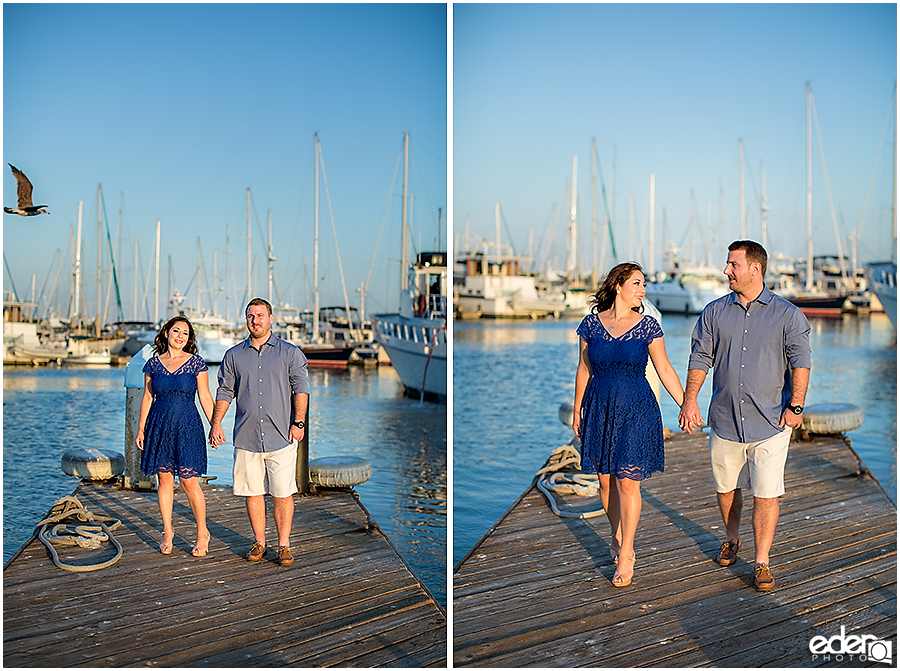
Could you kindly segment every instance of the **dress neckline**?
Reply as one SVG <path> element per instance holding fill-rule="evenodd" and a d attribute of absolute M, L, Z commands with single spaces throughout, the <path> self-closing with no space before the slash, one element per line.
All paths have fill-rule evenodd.
<path fill-rule="evenodd" d="M 605 325 L 602 321 L 599 314 L 597 314 L 598 321 L 603 328 L 606 333 L 611 339 L 615 340 L 619 340 L 636 328 L 637 326 L 641 324 L 643 320 L 647 315 L 642 315 L 640 319 L 631 327 L 619 336 L 613 336 L 612 334 Z"/>
<path fill-rule="evenodd" d="M 173 375 L 177 374 L 189 361 L 191 361 L 194 355 L 190 354 L 187 359 L 183 362 L 173 371 L 169 370 L 157 355 L 157 358 L 161 366 L 165 369 L 168 374 Z"/>

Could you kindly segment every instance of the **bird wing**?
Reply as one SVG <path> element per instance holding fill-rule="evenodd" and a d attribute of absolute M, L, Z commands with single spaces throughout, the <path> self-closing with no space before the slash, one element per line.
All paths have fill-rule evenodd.
<path fill-rule="evenodd" d="M 32 197 L 33 186 L 25 174 L 11 164 L 8 163 L 17 182 L 17 208 L 22 209 L 33 206 Z"/>

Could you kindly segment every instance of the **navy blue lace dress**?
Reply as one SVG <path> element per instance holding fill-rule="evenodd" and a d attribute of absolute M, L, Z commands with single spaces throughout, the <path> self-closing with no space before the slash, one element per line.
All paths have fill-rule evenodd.
<path fill-rule="evenodd" d="M 145 422 L 144 435 L 144 447 L 141 458 L 141 469 L 144 474 L 152 475 L 161 472 L 177 474 L 181 478 L 198 477 L 207 471 L 206 438 L 202 421 L 194 400 L 197 393 L 197 375 L 209 369 L 202 357 L 195 354 L 173 373 L 169 372 L 156 356 L 149 358 L 142 371 L 150 376 L 154 399 Z"/>
<path fill-rule="evenodd" d="M 633 480 L 647 479 L 654 471 L 664 471 L 664 444 L 661 414 L 656 398 L 645 376 L 649 342 L 664 335 L 660 324 L 647 314 L 631 329 L 618 338 L 611 337 L 597 315 L 593 313 L 584 318 L 576 332 L 586 342 L 592 375 L 584 394 L 581 410 L 581 468 L 583 472 L 609 474 Z"/>

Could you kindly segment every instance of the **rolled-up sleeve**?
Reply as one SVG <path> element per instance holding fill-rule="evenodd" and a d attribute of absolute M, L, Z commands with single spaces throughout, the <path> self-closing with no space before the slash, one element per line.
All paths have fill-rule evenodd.
<path fill-rule="evenodd" d="M 688 369 L 695 369 L 708 372 L 714 363 L 714 345 L 712 324 L 713 320 L 712 311 L 712 305 L 706 307 L 700 316 L 692 332 L 691 353 L 689 358 Z"/>
<path fill-rule="evenodd" d="M 236 378 L 233 352 L 229 349 L 224 356 L 219 368 L 217 376 L 218 386 L 216 393 L 216 401 L 224 401 L 231 403 L 235 397 L 235 382 Z"/>
<path fill-rule="evenodd" d="M 291 356 L 288 373 L 292 394 L 303 393 L 309 393 L 308 367 L 308 361 L 299 347 L 292 347 Z"/>
<path fill-rule="evenodd" d="M 811 326 L 804 314 L 798 310 L 791 310 L 786 321 L 784 338 L 785 354 L 791 368 L 811 368 L 812 364 L 810 337 Z"/>

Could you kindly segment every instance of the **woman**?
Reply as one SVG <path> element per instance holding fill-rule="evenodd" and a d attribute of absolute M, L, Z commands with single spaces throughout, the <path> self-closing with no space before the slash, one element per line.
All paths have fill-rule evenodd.
<path fill-rule="evenodd" d="M 206 441 L 204 429 L 194 401 L 194 394 L 198 392 L 201 405 L 208 421 L 212 418 L 214 404 L 209 388 L 207 364 L 197 353 L 194 330 L 189 320 L 183 316 L 176 316 L 166 322 L 154 340 L 155 356 L 149 359 L 143 369 L 145 380 L 136 444 L 142 450 L 141 469 L 147 475 L 158 475 L 158 500 L 164 528 L 159 548 L 162 554 L 171 555 L 175 533 L 172 523 L 175 475 L 177 474 L 191 506 L 197 525 L 197 541 L 191 550 L 192 556 L 201 557 L 207 555 L 210 536 L 206 524 L 205 500 L 198 479 L 207 469 Z"/>
<path fill-rule="evenodd" d="M 612 531 L 610 552 L 617 569 L 612 581 L 615 587 L 625 587 L 632 582 L 635 558 L 633 543 L 641 508 L 640 481 L 664 469 L 664 446 L 660 408 L 645 376 L 648 354 L 665 388 L 680 407 L 684 397 L 682 385 L 667 357 L 662 330 L 655 318 L 643 314 L 642 301 L 646 291 L 643 271 L 637 263 L 622 263 L 613 268 L 592 300 L 592 313 L 584 318 L 577 330 L 580 340 L 579 362 L 576 374 L 573 429 L 581 441 L 581 469 L 585 472 L 596 472 L 600 481 L 601 497 Z"/>

